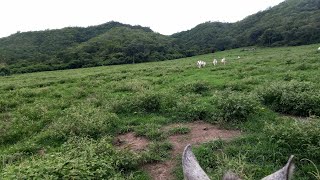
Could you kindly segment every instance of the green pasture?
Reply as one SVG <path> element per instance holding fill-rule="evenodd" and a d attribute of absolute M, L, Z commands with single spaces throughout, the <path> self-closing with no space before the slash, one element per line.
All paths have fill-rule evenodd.
<path fill-rule="evenodd" d="M 237 173 L 244 179 L 259 179 L 273 172 L 285 164 L 291 154 L 295 155 L 295 179 L 320 179 L 320 54 L 317 50 L 320 44 L 303 46 L 271 48 L 258 48 L 248 51 L 242 48 L 175 60 L 135 64 L 119 65 L 57 71 L 52 71 L 0 77 L 0 179 L 149 179 L 149 175 L 140 168 L 143 164 L 165 160 L 170 157 L 172 146 L 168 140 L 168 135 L 176 133 L 188 133 L 189 129 L 175 129 L 169 132 L 162 131 L 161 127 L 174 123 L 201 120 L 218 125 L 224 128 L 241 130 L 243 135 L 231 141 L 211 141 L 193 149 L 202 167 L 212 179 L 219 179 L 225 171 L 231 170 Z M 139 153 L 116 149 L 113 143 L 114 137 L 125 132 L 134 132 L 138 135 L 148 138 L 151 142 L 147 150 Z M 227 61 L 226 65 L 213 66 L 212 62 L 214 58 L 221 60 L 224 56 Z M 175 178 L 183 179 L 181 166 L 175 168 Z M 208 62 L 205 68 L 197 68 L 196 63 L 197 59 Z"/>

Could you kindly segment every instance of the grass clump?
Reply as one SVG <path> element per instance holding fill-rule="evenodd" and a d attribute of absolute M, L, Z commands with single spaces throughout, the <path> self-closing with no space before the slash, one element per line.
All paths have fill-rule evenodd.
<path fill-rule="evenodd" d="M 174 107 L 171 108 L 169 113 L 171 118 L 172 119 L 178 121 L 187 121 L 202 120 L 206 119 L 211 116 L 210 115 L 211 111 L 210 106 L 210 104 L 203 100 L 200 95 L 194 94 L 187 94 L 184 96 L 182 96 L 178 98 L 176 103 Z"/>
<path fill-rule="evenodd" d="M 165 134 L 160 130 L 161 126 L 157 124 L 153 124 L 149 123 L 148 124 L 144 124 L 137 126 L 134 130 L 137 136 L 144 136 L 151 140 L 162 140 L 166 138 Z"/>
<path fill-rule="evenodd" d="M 297 154 L 299 159 L 300 158 L 306 157 L 312 160 L 320 164 L 320 124 L 319 120 L 312 120 L 309 122 L 304 122 L 304 123 L 296 121 L 292 121 L 291 119 L 281 119 L 282 123 L 276 124 L 266 124 L 265 127 L 264 133 L 268 136 L 270 140 L 273 144 L 277 145 L 279 152 L 282 152 L 284 154 Z"/>
<path fill-rule="evenodd" d="M 171 103 L 166 101 L 171 101 L 169 97 L 168 99 L 168 94 L 150 91 L 143 91 L 138 94 L 133 96 L 134 97 L 124 97 L 120 99 L 116 99 L 111 106 L 112 111 L 113 111 L 117 113 L 136 113 L 138 112 L 143 113 L 159 113 L 163 111 L 168 108 L 166 106 L 171 105 L 169 104 Z"/>
<path fill-rule="evenodd" d="M 133 156 L 130 152 L 124 152 L 115 150 L 112 146 L 109 138 L 104 138 L 100 140 L 94 140 L 86 138 L 72 138 L 62 146 L 59 152 L 49 153 L 51 154 L 45 154 L 41 157 L 31 158 L 24 161 L 18 165 L 9 165 L 4 168 L 1 174 L 1 179 L 127 179 L 127 174 L 130 170 L 137 169 L 139 161 L 137 156 Z"/>
<path fill-rule="evenodd" d="M 186 134 L 190 133 L 191 129 L 187 127 L 181 126 L 176 127 L 172 128 L 167 132 L 171 135 L 182 134 Z"/>
<path fill-rule="evenodd" d="M 273 110 L 277 112 L 294 115 L 305 116 L 315 115 L 320 116 L 320 92 L 318 88 L 314 84 L 310 82 L 288 81 L 290 82 L 276 82 L 259 89 L 258 94 L 260 98 L 261 102 L 269 107 Z"/>
<path fill-rule="evenodd" d="M 212 97 L 213 104 L 215 109 L 212 111 L 214 111 L 212 119 L 219 122 L 224 123 L 238 123 L 246 121 L 249 116 L 254 113 L 255 113 L 259 106 L 259 105 L 256 99 L 253 95 L 240 94 L 240 93 L 227 92 L 216 96 Z"/>
<path fill-rule="evenodd" d="M 148 151 L 146 151 L 143 155 L 142 153 L 142 158 L 144 162 L 150 162 L 148 163 L 154 162 L 161 161 L 165 160 L 170 157 L 169 149 L 170 150 L 172 150 L 173 147 L 171 143 L 167 141 L 155 141 L 157 142 L 153 142 L 147 147 L 149 147 Z"/>
<path fill-rule="evenodd" d="M 119 119 L 116 114 L 108 112 L 90 105 L 86 104 L 78 104 L 80 105 L 70 107 L 70 108 L 66 109 L 63 116 L 52 123 L 43 134 L 43 136 L 39 136 L 39 142 L 44 141 L 44 139 L 49 139 L 56 140 L 67 139 L 68 137 L 72 137 L 76 136 L 81 137 L 90 137 L 96 139 L 101 137 L 105 135 L 112 135 L 119 131 L 118 126 Z"/>
<path fill-rule="evenodd" d="M 205 81 L 196 81 L 194 82 L 189 83 L 185 84 L 181 85 L 183 86 L 178 87 L 179 92 L 186 93 L 204 94 L 206 94 L 211 88 L 209 83 Z"/>

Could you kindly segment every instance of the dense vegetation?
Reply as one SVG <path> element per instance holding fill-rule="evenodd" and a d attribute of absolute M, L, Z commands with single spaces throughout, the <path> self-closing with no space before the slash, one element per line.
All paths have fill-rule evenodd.
<path fill-rule="evenodd" d="M 67 64 L 67 68 L 78 68 L 83 67 L 105 65 L 138 63 L 142 62 L 155 61 L 178 58 L 184 56 L 179 51 L 178 46 L 173 45 L 172 39 L 166 36 L 151 32 L 147 32 L 141 29 L 133 29 L 126 27 L 117 27 L 101 35 L 91 39 L 89 41 L 85 42 L 78 46 L 69 49 L 59 54 L 58 59 L 64 63 L 62 64 Z"/>
<path fill-rule="evenodd" d="M 14 73 L 22 73 L 38 71 L 43 71 L 63 69 L 68 69 L 104 65 L 130 63 L 134 61 L 153 61 L 177 58 L 183 56 L 178 53 L 178 47 L 174 47 L 170 38 L 159 34 L 154 33 L 148 28 L 137 26 L 132 26 L 114 22 L 111 22 L 97 26 L 85 28 L 66 28 L 58 30 L 50 30 L 35 32 L 17 33 L 8 37 L 0 39 L 0 75 L 6 75 Z"/>
<path fill-rule="evenodd" d="M 225 56 L 228 64 L 215 66 L 209 63 L 213 58 L 212 54 L 168 61 L 66 70 L 62 71 L 42 72 L 0 77 L 0 179 L 149 179 L 148 174 L 141 169 L 142 165 L 167 159 L 172 146 L 168 141 L 168 135 L 176 133 L 188 133 L 189 129 L 177 129 L 167 132 L 162 129 L 165 125 L 177 122 L 191 122 L 198 119 L 225 127 L 243 131 L 241 138 L 230 141 L 213 141 L 202 145 L 194 149 L 196 155 L 202 166 L 213 179 L 217 179 L 227 170 L 235 171 L 244 179 L 258 179 L 281 167 L 286 161 L 290 154 L 294 154 L 297 167 L 295 173 L 296 179 L 314 179 L 317 175 L 316 168 L 320 169 L 320 113 L 319 109 L 320 95 L 319 73 L 320 65 L 318 48 L 320 44 L 304 46 L 275 48 L 259 48 L 255 51 L 242 51 L 242 48 L 214 53 L 214 58 L 220 59 Z M 114 144 L 116 135 L 134 131 L 137 135 L 147 137 L 151 142 L 145 151 L 134 153 L 124 149 L 117 149 Z M 200 59 L 207 61 L 209 66 L 201 69 L 196 67 L 195 62 Z M 180 165 L 176 171 L 176 179 L 182 179 Z M 315 167 L 310 162 L 314 163 Z"/>
<path fill-rule="evenodd" d="M 186 57 L 222 50 L 255 45 L 256 46 L 274 46 L 311 44 L 320 42 L 320 0 L 286 0 L 286 1 L 274 7 L 247 17 L 241 21 L 234 23 L 208 22 L 201 24 L 190 30 L 174 34 L 171 36 L 165 36 L 155 33 L 151 29 L 144 27 L 127 25 L 115 22 L 111 22 L 104 24 L 85 28 L 75 27 L 71 27 L 55 30 L 50 30 L 34 32 L 17 33 L 5 38 L 0 38 L 0 75 L 5 75 L 38 71 L 43 71 L 75 68 L 138 62 L 156 61 Z"/>
<path fill-rule="evenodd" d="M 255 45 L 266 46 L 281 46 L 285 45 L 292 46 L 306 44 L 320 43 L 320 0 L 287 0 L 282 3 L 274 7 L 247 17 L 239 22 L 233 23 L 208 22 L 201 24 L 190 30 L 174 34 L 173 36 L 183 43 L 186 49 L 196 54 L 201 53 L 207 53 L 214 51 Z"/>

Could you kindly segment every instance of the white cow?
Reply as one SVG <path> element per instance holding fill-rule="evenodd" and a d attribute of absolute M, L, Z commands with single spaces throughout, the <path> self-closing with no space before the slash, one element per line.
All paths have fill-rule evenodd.
<path fill-rule="evenodd" d="M 214 58 L 213 63 L 214 66 L 217 65 L 218 62 L 216 58 L 215 60 Z"/>
<path fill-rule="evenodd" d="M 222 62 L 225 66 L 226 60 L 224 57 L 222 60 L 221 58 L 221 64 Z"/>
<path fill-rule="evenodd" d="M 206 66 L 206 62 L 200 60 L 196 62 L 198 63 L 197 64 L 198 68 L 205 67 Z"/>
<path fill-rule="evenodd" d="M 320 51 L 320 47 L 319 46 L 318 51 Z"/>
<path fill-rule="evenodd" d="M 238 56 L 238 60 L 239 59 L 242 57 Z"/>
<path fill-rule="evenodd" d="M 198 162 L 196 158 L 191 149 L 191 145 L 190 144 L 185 147 L 182 157 L 182 165 L 183 169 L 184 179 L 189 180 L 211 180 L 198 163 Z M 263 178 L 262 180 L 288 180 L 292 178 L 294 168 L 293 159 L 294 155 L 291 155 L 287 163 L 284 167 L 279 170 L 268 176 Z M 223 180 L 241 180 L 237 175 L 231 172 L 228 172 L 224 175 Z"/>

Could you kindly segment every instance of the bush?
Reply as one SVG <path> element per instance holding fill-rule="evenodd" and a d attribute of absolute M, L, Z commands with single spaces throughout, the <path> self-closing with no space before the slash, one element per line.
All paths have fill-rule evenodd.
<path fill-rule="evenodd" d="M 169 113 L 171 118 L 175 120 L 184 121 L 203 120 L 211 116 L 211 108 L 210 104 L 203 100 L 200 95 L 190 94 L 186 94 L 186 95 L 179 98 L 178 98 L 175 106 L 171 108 L 170 113 Z"/>
<path fill-rule="evenodd" d="M 318 88 L 313 84 L 309 82 L 303 82 L 291 81 L 289 82 L 279 82 L 273 83 L 262 88 L 258 90 L 258 94 L 260 98 L 261 102 L 269 107 L 274 111 L 287 114 L 304 116 L 315 115 L 320 116 L 320 92 Z"/>
<path fill-rule="evenodd" d="M 160 125 L 148 123 L 149 124 L 146 124 L 140 125 L 135 128 L 136 135 L 140 136 L 144 136 L 151 140 L 162 140 L 166 138 L 164 134 L 160 129 L 161 127 Z"/>
<path fill-rule="evenodd" d="M 184 84 L 178 88 L 179 91 L 183 93 L 189 93 L 204 94 L 208 92 L 211 88 L 209 83 L 204 81 L 195 81 L 197 82 L 187 83 L 189 84 Z"/>
<path fill-rule="evenodd" d="M 248 95 L 230 92 L 218 96 L 214 96 L 212 100 L 214 105 L 214 115 L 212 119 L 215 120 L 234 123 L 246 121 L 245 120 L 258 109 L 259 105 L 256 99 L 253 95 Z"/>
<path fill-rule="evenodd" d="M 266 124 L 264 132 L 271 142 L 277 145 L 278 151 L 284 154 L 296 154 L 300 158 L 307 158 L 313 161 L 318 165 L 320 162 L 320 121 L 316 120 L 308 122 L 302 122 L 294 121 L 291 119 L 282 119 L 283 122 L 280 124 Z"/>
<path fill-rule="evenodd" d="M 135 176 L 129 172 L 138 168 L 139 161 L 139 156 L 133 154 L 129 152 L 118 151 L 113 148 L 111 144 L 111 138 L 106 137 L 98 141 L 86 138 L 74 138 L 65 143 L 61 148 L 59 152 L 48 154 L 44 154 L 41 158 L 37 157 L 28 159 L 19 164 L 14 164 L 8 165 L 2 170 L 1 179 L 127 179 L 127 175 Z"/>
<path fill-rule="evenodd" d="M 186 134 L 190 133 L 191 129 L 189 127 L 179 126 L 177 127 L 173 127 L 175 128 L 170 129 L 168 133 L 171 135 L 182 134 Z"/>
<path fill-rule="evenodd" d="M 175 105 L 174 99 L 176 98 L 171 94 L 167 93 L 150 92 L 142 91 L 137 95 L 133 97 L 126 97 L 122 99 L 114 100 L 112 105 L 111 106 L 111 110 L 117 113 L 134 113 L 138 112 L 145 113 L 154 113 L 167 112 L 171 107 Z"/>
<path fill-rule="evenodd" d="M 110 134 L 110 135 L 115 134 L 118 130 L 118 125 L 119 119 L 116 114 L 112 113 L 106 112 L 102 110 L 86 104 L 81 104 L 77 106 L 73 106 L 68 109 L 66 109 L 63 116 L 49 126 L 47 131 L 51 131 L 50 136 L 55 136 L 52 138 L 74 136 L 87 137 L 98 138 Z"/>
<path fill-rule="evenodd" d="M 173 147 L 171 143 L 167 142 L 168 141 L 161 142 L 157 141 L 159 142 L 153 142 L 147 147 L 149 147 L 148 151 L 144 152 L 144 154 L 142 154 L 142 158 L 143 162 L 150 162 L 150 163 L 158 161 L 162 161 L 170 157 L 170 153 L 167 151 L 172 150 Z"/>

